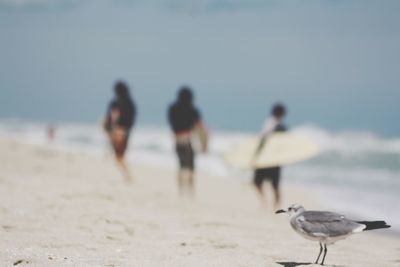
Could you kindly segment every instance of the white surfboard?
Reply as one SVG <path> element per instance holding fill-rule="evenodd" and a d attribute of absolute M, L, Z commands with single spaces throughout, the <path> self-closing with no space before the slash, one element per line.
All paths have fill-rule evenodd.
<path fill-rule="evenodd" d="M 319 147 L 306 137 L 290 133 L 274 133 L 268 137 L 262 149 L 256 157 L 255 152 L 259 144 L 260 139 L 256 137 L 250 138 L 232 149 L 231 151 L 224 155 L 225 161 L 230 165 L 237 168 L 262 168 L 286 165 L 308 159 L 318 154 L 319 152 Z"/>
<path fill-rule="evenodd" d="M 201 125 L 196 125 L 196 126 L 193 131 L 192 139 L 192 143 L 194 148 L 196 152 L 205 153 L 208 151 L 208 138 L 209 140 L 208 134 L 205 128 L 200 126 Z"/>

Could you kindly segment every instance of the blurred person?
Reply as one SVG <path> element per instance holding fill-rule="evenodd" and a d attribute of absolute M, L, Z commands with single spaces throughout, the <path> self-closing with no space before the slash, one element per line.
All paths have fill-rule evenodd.
<path fill-rule="evenodd" d="M 117 81 L 114 87 L 115 98 L 110 102 L 104 122 L 104 127 L 115 155 L 117 163 L 123 172 L 126 181 L 131 182 L 133 178 L 125 161 L 124 156 L 128 146 L 131 128 L 134 126 L 136 115 L 136 107 L 134 102 L 130 95 L 128 86 L 123 81 Z"/>
<path fill-rule="evenodd" d="M 281 198 L 279 185 L 280 183 L 281 169 L 280 165 L 275 167 L 257 168 L 254 171 L 253 182 L 260 197 L 263 205 L 266 205 L 266 199 L 265 194 L 263 188 L 264 182 L 271 182 L 274 194 L 274 198 L 275 202 L 274 204 L 275 208 L 279 207 Z M 279 103 L 274 105 L 271 111 L 271 117 L 267 118 L 265 121 L 263 129 L 262 129 L 260 141 L 254 156 L 255 159 L 262 150 L 270 135 L 275 132 L 283 132 L 287 130 L 287 129 L 283 122 L 283 117 L 284 119 L 286 113 L 286 109 L 284 105 Z"/>
<path fill-rule="evenodd" d="M 181 195 L 185 193 L 194 194 L 194 180 L 195 158 L 195 152 L 193 148 L 192 138 L 196 136 L 200 140 L 202 152 L 206 152 L 207 148 L 207 131 L 205 125 L 202 120 L 199 110 L 193 105 L 193 94 L 191 89 L 184 85 L 179 91 L 175 102 L 171 104 L 168 110 L 168 120 L 175 137 L 175 146 L 179 164 L 179 168 L 177 180 L 179 192 Z"/>
<path fill-rule="evenodd" d="M 55 138 L 56 127 L 55 124 L 51 123 L 47 125 L 46 132 L 47 138 L 49 142 L 53 142 Z"/>

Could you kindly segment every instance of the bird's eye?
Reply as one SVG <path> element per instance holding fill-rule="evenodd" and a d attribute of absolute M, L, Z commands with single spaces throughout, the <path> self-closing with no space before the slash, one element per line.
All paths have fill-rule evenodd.
<path fill-rule="evenodd" d="M 287 209 L 290 211 L 293 209 L 291 207 Z"/>

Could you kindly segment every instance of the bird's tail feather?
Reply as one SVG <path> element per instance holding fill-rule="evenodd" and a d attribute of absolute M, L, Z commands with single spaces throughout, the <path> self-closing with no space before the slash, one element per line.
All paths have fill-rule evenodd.
<path fill-rule="evenodd" d="M 357 223 L 365 225 L 367 227 L 362 231 L 370 230 L 386 228 L 390 228 L 391 226 L 386 224 L 386 222 L 384 221 L 357 221 Z"/>

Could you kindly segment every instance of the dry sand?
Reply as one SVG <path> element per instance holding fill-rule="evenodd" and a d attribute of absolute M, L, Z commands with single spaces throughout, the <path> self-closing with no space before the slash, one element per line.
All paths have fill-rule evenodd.
<path fill-rule="evenodd" d="M 0 266 L 108 266 L 230 266 L 312 266 L 319 249 L 318 244 L 303 239 L 292 230 L 285 215 L 273 215 L 272 210 L 262 210 L 251 186 L 228 178 L 212 177 L 202 174 L 197 175 L 197 194 L 194 200 L 178 198 L 175 183 L 175 173 L 167 170 L 149 166 L 134 166 L 136 179 L 133 185 L 125 185 L 118 170 L 110 159 L 57 151 L 46 147 L 36 147 L 1 138 L 0 146 Z M 400 266 L 400 238 L 378 235 L 368 231 L 351 237 L 330 247 L 326 261 L 326 266 Z M 285 205 L 294 202 L 313 208 L 323 206 L 302 188 L 289 188 L 284 188 Z"/>

